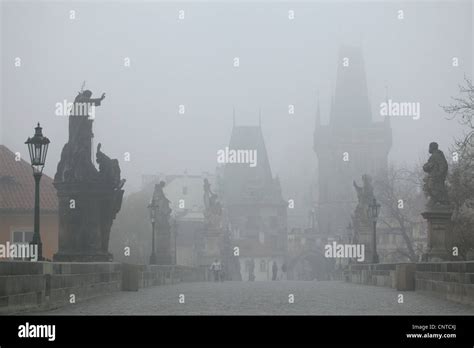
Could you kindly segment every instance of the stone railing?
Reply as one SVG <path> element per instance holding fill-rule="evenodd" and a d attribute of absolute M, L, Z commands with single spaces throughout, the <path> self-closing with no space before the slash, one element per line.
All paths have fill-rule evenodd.
<path fill-rule="evenodd" d="M 0 314 L 40 309 L 49 309 L 76 302 L 115 291 L 121 291 L 121 265 L 117 263 L 62 263 L 15 261 L 0 261 Z"/>
<path fill-rule="evenodd" d="M 344 272 L 344 277 L 345 281 L 354 283 L 395 288 L 396 286 L 396 264 L 350 264 Z"/>
<path fill-rule="evenodd" d="M 81 301 L 98 296 L 119 291 L 132 291 L 140 288 L 180 282 L 204 281 L 204 273 L 201 269 L 175 265 L 166 266 L 150 265 L 132 265 L 128 264 L 91 262 L 83 263 L 51 262 L 0 261 L 0 314 L 9 314 L 25 311 L 46 310 Z"/>
<path fill-rule="evenodd" d="M 414 290 L 456 302 L 466 304 L 474 305 L 474 261 L 467 261 L 465 262 L 450 262 L 383 264 L 357 264 L 349 265 L 344 272 L 345 281 L 354 283 L 388 287 L 401 291 Z"/>
<path fill-rule="evenodd" d="M 422 263 L 416 264 L 416 272 L 415 276 L 416 290 L 434 295 L 441 298 L 464 304 L 474 305 L 474 261 L 466 262 L 450 262 L 428 263 Z"/>

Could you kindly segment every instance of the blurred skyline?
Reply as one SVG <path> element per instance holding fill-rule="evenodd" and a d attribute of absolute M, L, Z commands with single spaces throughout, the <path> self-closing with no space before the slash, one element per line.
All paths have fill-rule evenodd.
<path fill-rule="evenodd" d="M 448 121 L 441 107 L 458 95 L 458 85 L 473 74 L 473 1 L 452 2 L 313 2 L 185 2 L 181 3 L 161 2 L 2 2 L 1 25 L 1 93 L 0 142 L 27 157 L 25 139 L 33 133 L 36 122 L 40 121 L 51 142 L 45 173 L 54 176 L 62 147 L 67 141 L 67 117 L 55 116 L 55 103 L 72 102 L 84 81 L 97 98 L 105 91 L 106 98 L 97 110 L 94 125 L 94 145 L 102 143 L 103 151 L 113 158 L 119 159 L 127 195 L 140 187 L 142 174 L 166 173 L 170 174 L 215 172 L 217 151 L 229 145 L 234 108 L 237 125 L 257 125 L 261 112 L 262 127 L 273 175 L 280 175 L 284 196 L 294 195 L 298 187 L 308 186 L 316 177 L 317 156 L 313 151 L 313 134 L 319 94 L 322 123 L 328 122 L 332 97 L 335 91 L 340 48 L 345 45 L 357 46 L 362 49 L 373 120 L 381 120 L 379 105 L 388 97 L 395 101 L 421 103 L 421 116 L 419 120 L 403 117 L 392 117 L 393 143 L 389 158 L 391 162 L 413 164 L 426 157 L 428 142 L 438 141 L 445 154 L 463 128 L 454 121 Z M 452 57 L 459 58 L 459 67 L 452 67 Z M 289 104 L 294 105 L 295 115 L 288 114 Z M 179 105 L 185 105 L 185 114 L 178 114 Z M 125 152 L 130 152 L 131 162 L 124 161 Z M 233 66 L 235 56 L 239 58 L 240 67 Z M 21 67 L 15 67 L 16 57 L 21 58 Z M 125 58 L 130 58 L 130 67 L 123 66 Z M 294 11 L 294 20 L 288 18 L 290 9 Z M 75 19 L 70 19 L 70 10 L 75 10 Z M 184 19 L 179 19 L 180 10 L 184 10 Z M 404 20 L 397 19 L 403 9 Z"/>

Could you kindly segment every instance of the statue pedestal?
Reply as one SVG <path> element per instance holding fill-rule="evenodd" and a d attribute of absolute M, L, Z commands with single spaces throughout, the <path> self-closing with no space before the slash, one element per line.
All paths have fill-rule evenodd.
<path fill-rule="evenodd" d="M 171 230 L 170 226 L 162 226 L 158 225 L 156 233 L 156 259 L 155 264 L 160 265 L 170 265 L 174 263 L 172 256 L 171 249 Z"/>
<path fill-rule="evenodd" d="M 57 191 L 59 207 L 59 235 L 58 252 L 53 256 L 54 261 L 65 262 L 110 262 L 114 258 L 108 251 L 108 245 L 111 225 L 115 215 L 114 206 L 119 198 L 120 202 L 123 190 L 114 191 L 97 182 L 79 182 L 73 183 L 55 182 L 54 185 Z"/>
<path fill-rule="evenodd" d="M 450 243 L 450 227 L 452 212 L 449 207 L 435 209 L 424 212 L 421 215 L 427 220 L 428 228 L 428 251 L 423 258 L 429 262 L 437 262 L 451 260 Z"/>
<path fill-rule="evenodd" d="M 357 219 L 353 217 L 353 221 L 354 227 L 355 237 L 352 243 L 355 244 L 364 244 L 364 261 L 361 262 L 355 261 L 357 263 L 372 263 L 373 257 L 373 227 L 365 220 L 361 219 Z"/>

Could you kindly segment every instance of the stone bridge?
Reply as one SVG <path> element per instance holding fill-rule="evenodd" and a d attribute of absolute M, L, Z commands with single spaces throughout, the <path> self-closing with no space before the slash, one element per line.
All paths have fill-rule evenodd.
<path fill-rule="evenodd" d="M 353 270 L 350 281 L 324 281 L 210 282 L 203 281 L 203 270 L 178 266 L 158 266 L 128 265 L 116 263 L 58 263 L 0 262 L 0 301 L 2 313 L 17 313 L 59 315 L 139 315 L 143 314 L 172 315 L 360 315 L 366 314 L 395 315 L 474 315 L 474 306 L 456 302 L 456 298 L 447 298 L 428 291 L 413 291 L 390 286 L 388 279 L 396 279 L 396 267 L 374 269 L 379 274 L 371 274 L 366 268 L 364 277 L 370 285 L 352 283 L 356 280 L 358 270 Z M 449 270 L 469 271 L 466 266 L 458 266 Z M 456 273 L 443 271 L 443 266 L 437 266 L 441 273 Z M 455 277 L 451 274 L 445 276 L 452 281 Z M 426 279 L 426 274 L 422 274 L 419 279 Z"/>

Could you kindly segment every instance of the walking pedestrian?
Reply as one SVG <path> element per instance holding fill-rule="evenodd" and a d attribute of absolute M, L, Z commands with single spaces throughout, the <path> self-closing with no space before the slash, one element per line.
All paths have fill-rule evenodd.
<path fill-rule="evenodd" d="M 220 265 L 219 261 L 216 258 L 212 264 L 211 263 L 210 269 L 213 274 L 214 281 L 217 282 L 219 281 Z"/>
<path fill-rule="evenodd" d="M 278 280 L 277 279 L 278 269 L 278 265 L 277 267 L 276 261 L 274 261 L 272 267 L 272 281 Z"/>

